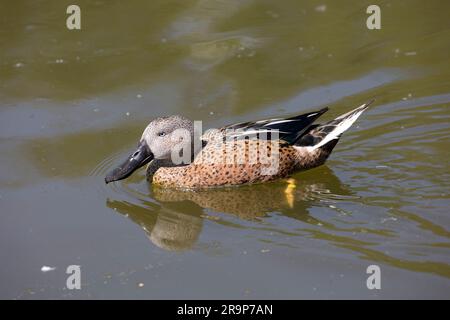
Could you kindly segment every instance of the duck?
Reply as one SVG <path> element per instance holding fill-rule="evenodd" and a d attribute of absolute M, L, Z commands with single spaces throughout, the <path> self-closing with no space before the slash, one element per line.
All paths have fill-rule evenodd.
<path fill-rule="evenodd" d="M 231 124 L 217 129 L 211 129 L 200 135 L 197 123 L 179 115 L 154 118 L 146 127 L 140 139 L 136 150 L 121 164 L 109 172 L 104 179 L 107 184 L 116 181 L 126 179 L 138 169 L 147 165 L 146 174 L 147 180 L 158 187 L 182 189 L 197 189 L 213 187 L 245 185 L 273 181 L 278 179 L 289 178 L 292 174 L 317 167 L 325 163 L 344 132 L 348 130 L 374 100 L 372 100 L 332 120 L 321 124 L 313 123 L 328 110 L 328 107 L 291 117 L 268 119 Z"/>

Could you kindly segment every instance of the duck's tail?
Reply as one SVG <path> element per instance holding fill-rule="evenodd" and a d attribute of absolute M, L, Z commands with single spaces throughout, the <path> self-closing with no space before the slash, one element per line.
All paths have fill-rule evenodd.
<path fill-rule="evenodd" d="M 343 132 L 349 129 L 357 119 L 368 107 L 374 100 L 372 100 L 357 108 L 329 122 L 311 127 L 311 130 L 300 138 L 295 144 L 297 147 L 305 147 L 309 151 L 313 151 L 319 148 L 324 149 L 330 152 L 334 148 Z"/>

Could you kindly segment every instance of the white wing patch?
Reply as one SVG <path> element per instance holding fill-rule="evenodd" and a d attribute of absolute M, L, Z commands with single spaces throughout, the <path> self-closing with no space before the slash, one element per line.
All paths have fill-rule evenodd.
<path fill-rule="evenodd" d="M 290 122 L 297 121 L 296 119 L 292 120 L 287 119 L 285 120 L 272 121 L 264 125 L 265 126 L 273 125 L 278 124 Z"/>
<path fill-rule="evenodd" d="M 367 108 L 368 104 L 363 104 L 363 105 L 347 113 L 336 118 L 335 120 L 343 119 L 342 122 L 338 123 L 333 131 L 332 131 L 323 139 L 317 144 L 313 146 L 306 147 L 308 151 L 312 151 L 325 145 L 329 142 L 335 139 L 339 139 L 340 135 L 351 127 L 352 125 L 358 118 Z"/>

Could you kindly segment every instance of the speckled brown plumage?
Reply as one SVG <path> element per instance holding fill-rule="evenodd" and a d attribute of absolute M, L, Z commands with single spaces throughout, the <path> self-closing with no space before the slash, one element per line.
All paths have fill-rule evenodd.
<path fill-rule="evenodd" d="M 235 185 L 264 182 L 286 177 L 297 171 L 314 167 L 323 163 L 330 153 L 323 149 L 319 149 L 313 152 L 309 152 L 304 148 L 298 148 L 287 144 L 283 142 L 279 143 L 278 149 L 279 159 L 278 166 L 273 174 L 263 174 L 263 168 L 268 169 L 270 164 L 258 158 L 258 153 L 249 150 L 258 150 L 261 146 L 262 141 L 256 140 L 248 140 L 246 141 L 235 141 L 233 147 L 229 147 L 226 143 L 216 143 L 208 144 L 197 156 L 192 164 L 186 166 L 172 167 L 173 168 L 163 167 L 158 169 L 152 178 L 152 183 L 167 187 L 184 188 L 189 189 L 206 187 Z M 266 143 L 263 147 L 269 154 L 273 145 L 278 143 Z M 241 159 L 243 163 L 238 163 L 237 160 L 233 163 L 226 162 L 227 156 L 236 159 Z"/>

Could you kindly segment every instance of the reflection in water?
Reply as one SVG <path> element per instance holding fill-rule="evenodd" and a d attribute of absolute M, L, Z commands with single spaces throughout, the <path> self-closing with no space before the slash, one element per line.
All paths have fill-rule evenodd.
<path fill-rule="evenodd" d="M 249 56 L 253 56 L 255 53 L 254 49 L 260 46 L 261 40 L 253 37 L 243 30 L 236 32 L 217 32 L 216 30 L 219 24 L 234 14 L 248 6 L 254 1 L 246 0 L 217 0 L 209 1 L 199 0 L 191 7 L 178 16 L 165 33 L 165 41 L 175 42 L 182 47 L 189 47 L 190 54 L 183 64 L 195 70 L 204 71 L 215 66 L 220 64 L 233 57 Z"/>
<path fill-rule="evenodd" d="M 233 187 L 205 189 L 196 191 L 185 191 L 155 187 L 149 185 L 150 196 L 155 199 L 157 203 L 141 200 L 144 196 L 140 195 L 141 199 L 139 203 L 133 204 L 127 201 L 113 200 L 107 199 L 107 206 L 126 216 L 136 223 L 147 233 L 150 240 L 159 247 L 170 250 L 184 250 L 192 247 L 197 240 L 202 228 L 202 218 L 208 218 L 219 222 L 222 217 L 210 216 L 208 212 L 226 213 L 245 220 L 258 220 L 265 217 L 274 212 L 279 212 L 288 217 L 309 223 L 316 220 L 308 218 L 308 210 L 312 205 L 337 199 L 352 198 L 351 193 L 347 187 L 341 184 L 339 180 L 328 167 L 322 167 L 322 173 L 315 178 L 314 182 L 306 181 L 296 178 L 271 183 Z"/>
<path fill-rule="evenodd" d="M 140 226 L 153 244 L 163 249 L 173 251 L 183 251 L 192 249 L 197 242 L 202 230 L 204 218 L 224 226 L 275 231 L 289 237 L 305 237 L 328 242 L 331 246 L 348 249 L 357 254 L 363 259 L 417 272 L 427 272 L 450 278 L 450 268 L 446 263 L 397 258 L 394 253 L 390 254 L 378 248 L 387 238 L 395 238 L 395 233 L 383 224 L 391 218 L 386 218 L 378 225 L 371 226 L 365 221 L 362 226 L 358 223 L 340 223 L 335 217 L 351 215 L 352 213 L 340 208 L 339 204 L 363 200 L 354 193 L 350 187 L 342 183 L 329 167 L 323 166 L 316 169 L 300 173 L 289 179 L 269 183 L 243 186 L 215 188 L 192 191 L 186 191 L 156 187 L 146 183 L 145 191 L 134 190 L 124 183 L 122 190 L 138 201 L 131 203 L 127 200 L 107 200 L 107 206 L 124 215 Z M 267 226 L 259 223 L 276 214 L 297 222 L 289 223 L 290 227 Z M 329 218 L 318 218 L 310 211 L 318 207 L 331 209 Z M 226 215 L 231 215 L 239 220 L 230 222 Z M 402 216 L 401 210 L 396 208 L 397 218 Z M 254 223 L 249 225 L 243 222 L 248 221 Z M 437 226 L 430 229 L 434 233 Z M 135 179 L 144 180 L 142 176 Z M 284 242 L 279 245 L 290 245 Z"/>
<path fill-rule="evenodd" d="M 311 202 L 323 200 L 336 195 L 343 196 L 348 196 L 348 191 L 340 185 L 337 177 L 333 174 L 331 170 L 326 167 L 326 174 L 312 183 L 303 181 L 299 178 L 291 178 L 287 180 L 278 181 L 271 183 L 258 184 L 253 186 L 240 186 L 199 190 L 195 192 L 187 192 L 171 189 L 157 187 L 153 187 L 153 197 L 159 201 L 164 203 L 171 202 L 177 202 L 187 200 L 195 203 L 203 208 L 234 215 L 242 219 L 253 220 L 259 217 L 263 217 L 272 212 L 277 211 L 289 214 L 289 211 L 299 213 L 306 213 Z M 327 188 L 332 186 L 333 192 Z"/>
<path fill-rule="evenodd" d="M 201 210 L 196 206 L 186 203 L 165 204 L 160 206 L 143 201 L 140 205 L 134 204 L 124 201 L 116 201 L 107 199 L 107 206 L 124 215 L 142 228 L 145 232 L 152 243 L 163 249 L 177 251 L 185 250 L 190 248 L 195 244 L 202 229 L 202 219 L 200 218 Z"/>

